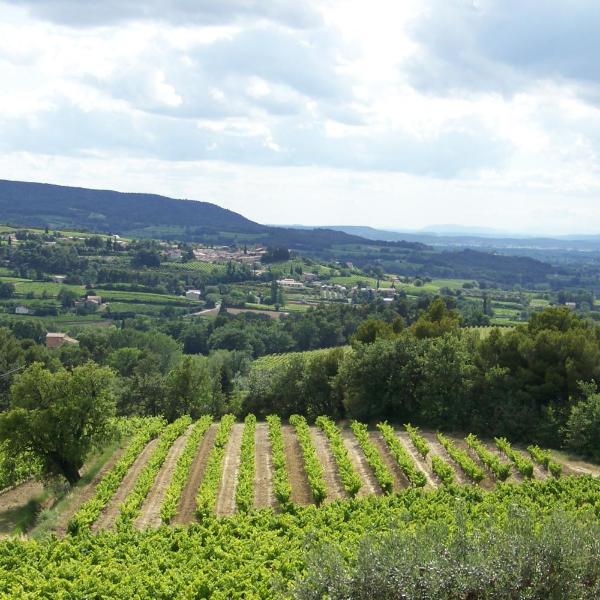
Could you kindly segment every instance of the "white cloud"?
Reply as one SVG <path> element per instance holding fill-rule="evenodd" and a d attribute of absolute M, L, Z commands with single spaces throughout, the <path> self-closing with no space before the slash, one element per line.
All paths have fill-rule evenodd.
<path fill-rule="evenodd" d="M 0 177 L 68 183 L 191 196 L 213 201 L 263 221 L 419 226 L 435 222 L 460 222 L 523 229 L 584 229 L 595 223 L 594 200 L 600 187 L 600 75 L 596 58 L 600 31 L 599 10 L 592 1 L 533 3 L 493 0 L 413 0 L 399 3 L 392 0 L 259 1 L 189 2 L 127 1 L 86 4 L 74 0 L 0 1 Z"/>

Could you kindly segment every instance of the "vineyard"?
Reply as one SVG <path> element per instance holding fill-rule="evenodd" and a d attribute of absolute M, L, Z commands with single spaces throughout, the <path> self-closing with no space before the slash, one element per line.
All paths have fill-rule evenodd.
<path fill-rule="evenodd" d="M 287 425 L 274 415 L 259 423 L 253 415 L 248 415 L 243 423 L 238 423 L 232 415 L 225 415 L 218 423 L 206 416 L 193 423 L 188 416 L 169 424 L 159 418 L 139 419 L 117 462 L 105 473 L 92 494 L 70 517 L 67 529 L 71 534 L 132 526 L 139 529 L 158 527 L 162 524 L 191 524 L 214 516 L 221 517 L 267 507 L 284 513 L 296 506 L 314 505 L 318 507 L 336 500 L 388 495 L 408 489 L 432 490 L 453 484 L 473 484 L 484 490 L 492 490 L 501 482 L 519 484 L 526 481 L 556 479 L 564 475 L 581 474 L 555 460 L 550 452 L 533 445 L 519 450 L 502 437 L 488 444 L 471 434 L 463 439 L 438 433 L 424 432 L 408 424 L 399 429 L 382 422 L 372 429 L 357 421 L 341 426 L 322 416 L 311 426 L 303 416 L 293 415 Z"/>
<path fill-rule="evenodd" d="M 227 415 L 217 422 L 207 415 L 194 423 L 186 416 L 168 424 L 161 418 L 135 419 L 123 428 L 125 442 L 81 504 L 71 513 L 66 536 L 0 540 L 0 596 L 26 598 L 52 597 L 97 598 L 296 598 L 294 589 L 328 585 L 327 580 L 303 580 L 316 570 L 310 553 L 325 546 L 345 561 L 356 555 L 365 536 L 403 536 L 402 545 L 421 547 L 433 530 L 448 540 L 459 528 L 507 537 L 507 549 L 512 552 L 514 535 L 537 536 L 529 530 L 556 533 L 554 519 L 576 519 L 578 568 L 597 564 L 592 536 L 600 516 L 600 478 L 589 475 L 598 469 L 586 463 L 562 464 L 555 454 L 536 446 L 518 447 L 501 437 L 487 443 L 472 435 L 463 438 L 381 423 L 371 429 L 359 422 L 340 424 L 321 416 L 313 426 L 301 416 L 292 416 L 288 423 L 273 415 L 262 423 L 249 414 L 242 423 Z M 578 584 L 585 593 L 568 597 L 593 598 L 594 573 L 583 571 Z M 528 590 L 532 583 L 525 562 L 520 576 L 509 564 L 510 580 Z M 505 585 L 495 571 L 486 585 Z M 472 586 L 478 586 L 478 571 L 471 571 Z M 417 563 L 417 585 L 423 571 Z"/>

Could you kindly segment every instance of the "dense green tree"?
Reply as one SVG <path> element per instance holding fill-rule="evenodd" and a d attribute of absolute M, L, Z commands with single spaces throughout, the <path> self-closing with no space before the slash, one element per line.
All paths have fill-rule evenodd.
<path fill-rule="evenodd" d="M 460 315 L 457 310 L 448 309 L 446 303 L 443 298 L 435 298 L 428 308 L 413 325 L 412 329 L 416 337 L 421 338 L 427 338 L 438 337 L 446 333 L 458 330 L 460 323 Z"/>
<path fill-rule="evenodd" d="M 573 406 L 565 427 L 565 442 L 568 447 L 579 453 L 587 456 L 598 462 L 600 461 L 600 394 L 595 383 L 582 385 L 583 398 Z"/>
<path fill-rule="evenodd" d="M 165 386 L 165 394 L 162 413 L 169 421 L 173 421 L 179 417 L 188 414 L 195 419 L 204 414 L 212 413 L 213 388 L 206 358 L 187 356 L 167 374 Z"/>
<path fill-rule="evenodd" d="M 37 362 L 17 377 L 12 387 L 10 409 L 0 416 L 0 439 L 7 442 L 12 453 L 30 452 L 41 460 L 45 476 L 64 476 L 71 485 L 80 480 L 80 470 L 92 450 L 101 447 L 113 433 L 111 426 L 111 418 L 115 413 L 115 397 L 113 392 L 114 376 L 113 371 L 90 362 L 71 371 L 62 369 L 53 373 Z"/>

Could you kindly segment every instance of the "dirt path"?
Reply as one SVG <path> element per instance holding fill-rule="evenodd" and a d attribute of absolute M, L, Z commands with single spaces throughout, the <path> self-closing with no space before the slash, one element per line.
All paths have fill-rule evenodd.
<path fill-rule="evenodd" d="M 147 463 L 154 449 L 158 442 L 158 437 L 148 443 L 144 449 L 136 459 L 125 476 L 118 489 L 98 518 L 96 522 L 92 525 L 92 531 L 96 531 L 109 528 L 113 526 L 120 512 L 120 506 L 133 488 L 140 473 Z"/>
<path fill-rule="evenodd" d="M 265 423 L 257 423 L 255 437 L 255 470 L 254 493 L 254 506 L 258 508 L 271 507 L 275 507 L 276 503 L 273 488 L 273 475 L 271 445 L 268 435 L 268 425 Z"/>
<path fill-rule="evenodd" d="M 302 452 L 293 427 L 289 425 L 282 425 L 282 433 L 284 442 L 288 475 L 291 487 L 291 498 L 292 502 L 303 505 L 310 504 L 313 500 L 307 477 L 304 469 L 302 457 Z"/>
<path fill-rule="evenodd" d="M 170 521 L 174 524 L 184 524 L 192 522 L 196 520 L 196 496 L 202 480 L 210 452 L 213 447 L 218 425 L 213 423 L 206 432 L 201 441 L 190 470 L 190 474 L 182 492 L 176 516 Z"/>
<path fill-rule="evenodd" d="M 412 458 L 415 465 L 425 476 L 427 480 L 427 485 L 434 488 L 438 485 L 433 476 L 426 459 L 424 459 L 418 451 L 416 451 L 407 432 L 403 431 L 396 431 L 396 435 L 406 450 Z"/>
<path fill-rule="evenodd" d="M 346 498 L 347 496 L 342 484 L 336 462 L 331 450 L 330 443 L 327 437 L 321 429 L 317 427 L 310 427 L 310 432 L 312 440 L 323 469 L 327 492 L 326 502 L 341 498 Z"/>
<path fill-rule="evenodd" d="M 407 479 L 401 470 L 398 464 L 391 454 L 380 431 L 370 431 L 369 435 L 372 442 L 378 450 L 384 462 L 392 474 L 394 480 L 393 491 L 397 491 L 409 487 L 410 485 Z"/>
<path fill-rule="evenodd" d="M 230 436 L 225 449 L 225 453 L 223 461 L 220 487 L 217 496 L 215 511 L 217 516 L 225 516 L 233 514 L 236 510 L 236 506 L 235 497 L 240 460 L 240 453 L 242 438 L 244 427 L 244 423 L 235 423 L 232 428 Z"/>
<path fill-rule="evenodd" d="M 600 466 L 587 462 L 576 456 L 571 455 L 567 452 L 552 450 L 552 459 L 563 465 L 565 474 L 589 474 L 595 476 L 600 476 Z"/>
<path fill-rule="evenodd" d="M 90 483 L 83 488 L 76 490 L 72 493 L 66 508 L 60 512 L 54 530 L 59 535 L 65 535 L 67 530 L 68 522 L 82 504 L 92 498 L 96 491 L 96 487 L 107 472 L 111 470 L 121 457 L 125 450 L 126 444 L 114 451 L 109 459 L 94 477 Z"/>
<path fill-rule="evenodd" d="M 381 495 L 382 491 L 370 467 L 367 462 L 365 457 L 352 431 L 348 429 L 342 429 L 341 434 L 345 445 L 351 460 L 356 471 L 362 480 L 363 484 L 357 495 L 359 497 L 370 495 Z"/>
<path fill-rule="evenodd" d="M 178 460 L 184 448 L 193 426 L 191 424 L 184 434 L 175 440 L 168 453 L 166 458 L 157 475 L 152 487 L 149 492 L 143 504 L 139 515 L 135 522 L 135 526 L 139 529 L 153 527 L 155 528 L 161 525 L 160 509 L 166 492 L 172 478 Z"/>
<path fill-rule="evenodd" d="M 421 432 L 421 435 L 428 441 L 430 448 L 430 455 L 436 455 L 443 459 L 453 467 L 455 474 L 455 482 L 459 484 L 464 484 L 469 483 L 469 481 L 459 465 L 452 460 L 442 445 L 437 440 L 434 434 L 425 432 Z M 431 458 L 429 458 L 429 463 L 431 466 Z"/>
<path fill-rule="evenodd" d="M 0 495 L 0 538 L 11 533 L 17 525 L 24 507 L 32 500 L 38 497 L 43 493 L 44 489 L 42 484 L 34 479 L 30 479 L 12 488 L 5 490 Z"/>

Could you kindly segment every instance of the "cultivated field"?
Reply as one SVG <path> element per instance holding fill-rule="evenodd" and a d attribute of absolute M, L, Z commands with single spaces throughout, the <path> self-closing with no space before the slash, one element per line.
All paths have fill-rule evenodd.
<path fill-rule="evenodd" d="M 471 434 L 465 438 L 420 431 L 411 427 L 395 428 L 383 423 L 372 429 L 356 422 L 341 426 L 322 416 L 310 427 L 303 417 L 293 416 L 288 425 L 275 416 L 259 423 L 251 414 L 242 424 L 227 416 L 217 423 L 207 416 L 194 423 L 186 416 L 167 426 L 161 419 L 147 419 L 84 494 L 85 503 L 70 508 L 68 529 L 73 533 L 89 529 L 96 531 L 126 524 L 139 528 L 157 527 L 164 523 L 189 524 L 210 515 L 225 516 L 260 508 L 286 509 L 292 504 L 302 505 L 327 503 L 344 498 L 391 494 L 410 487 L 433 488 L 448 484 L 474 484 L 489 490 L 501 481 L 517 484 L 529 479 L 536 480 L 588 473 L 599 476 L 600 469 L 591 464 L 570 461 L 564 455 L 560 458 L 533 445 L 529 449 L 513 447 L 505 439 L 483 442 Z"/>

